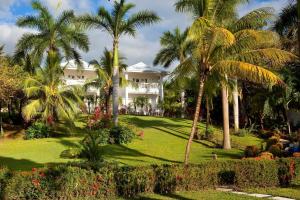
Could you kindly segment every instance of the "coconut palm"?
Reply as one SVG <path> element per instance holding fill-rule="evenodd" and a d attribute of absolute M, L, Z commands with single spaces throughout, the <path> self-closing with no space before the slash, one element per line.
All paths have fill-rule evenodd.
<path fill-rule="evenodd" d="M 91 61 L 90 64 L 93 65 L 96 70 L 97 77 L 93 79 L 89 80 L 85 83 L 85 89 L 89 88 L 90 87 L 94 87 L 100 89 L 100 95 L 102 90 L 104 92 L 105 100 L 105 107 L 106 113 L 110 115 L 111 113 L 110 104 L 110 100 L 112 95 L 113 87 L 113 83 L 112 79 L 113 75 L 113 52 L 105 48 L 105 49 L 102 56 L 101 55 L 100 61 L 94 60 Z M 123 70 L 127 68 L 127 66 L 124 62 L 125 58 L 121 56 L 119 56 L 119 73 L 123 71 Z M 121 77 L 121 86 L 124 81 L 124 77 Z"/>
<path fill-rule="evenodd" d="M 119 49 L 119 41 L 121 36 L 125 35 L 136 36 L 136 29 L 143 26 L 157 22 L 160 18 L 153 12 L 145 10 L 134 14 L 130 14 L 130 10 L 131 10 L 136 6 L 130 3 L 126 3 L 125 0 L 118 1 L 114 1 L 113 7 L 111 11 L 108 10 L 104 7 L 100 7 L 96 16 L 87 15 L 80 17 L 79 21 L 83 23 L 87 27 L 91 28 L 92 27 L 99 28 L 105 31 L 112 37 L 113 43 L 113 79 L 113 121 L 115 126 L 119 125 L 118 124 L 118 116 L 119 94 L 119 54 L 118 56 Z"/>
<path fill-rule="evenodd" d="M 167 67 L 171 67 L 169 66 L 176 61 L 178 61 L 181 63 L 185 60 L 188 55 L 191 48 L 191 43 L 187 42 L 186 37 L 187 39 L 188 29 L 181 33 L 180 29 L 178 27 L 173 30 L 173 32 L 169 31 L 165 32 L 161 38 L 160 41 L 162 48 L 157 54 L 154 60 L 153 64 L 156 65 L 160 64 L 167 68 Z M 181 92 L 182 114 L 182 118 L 184 117 L 185 103 L 184 104 L 185 99 L 185 95 L 184 91 Z"/>
<path fill-rule="evenodd" d="M 61 60 L 58 55 L 52 52 L 48 55 L 46 63 L 46 67 L 38 69 L 35 76 L 29 78 L 25 80 L 24 87 L 24 92 L 29 100 L 27 105 L 23 109 L 23 115 L 26 120 L 30 120 L 34 118 L 41 118 L 45 122 L 49 124 L 62 120 L 74 121 L 74 115 L 79 112 L 79 108 L 78 104 L 81 105 L 82 101 L 80 97 L 81 92 L 78 88 L 70 86 L 66 86 L 61 78 L 60 70 L 61 70 L 60 64 Z"/>
<path fill-rule="evenodd" d="M 283 8 L 274 24 L 273 28 L 281 37 L 282 38 L 283 48 L 287 50 L 297 54 L 299 52 L 298 39 L 299 35 L 298 34 L 298 18 L 297 11 L 298 7 L 296 6 L 299 4 L 292 4 L 292 3 Z"/>
<path fill-rule="evenodd" d="M 89 44 L 87 35 L 81 31 L 75 23 L 75 17 L 73 11 L 64 11 L 61 15 L 56 18 L 52 15 L 49 10 L 45 7 L 38 1 L 32 1 L 32 8 L 39 13 L 38 15 L 34 15 L 22 17 L 17 20 L 17 26 L 22 27 L 31 28 L 35 30 L 33 33 L 28 33 L 24 34 L 18 42 L 16 46 L 16 51 L 14 57 L 16 61 L 17 59 L 23 55 L 31 54 L 32 61 L 39 65 L 43 59 L 44 53 L 54 51 L 64 56 L 65 60 L 75 59 L 80 64 L 80 55 L 77 49 L 88 51 L 89 47 L 88 46 Z"/>
<path fill-rule="evenodd" d="M 232 32 L 224 27 L 214 24 L 214 22 L 204 17 L 199 17 L 193 24 L 189 32 L 189 40 L 193 41 L 195 46 L 191 57 L 185 60 L 185 62 L 178 67 L 175 73 L 183 77 L 194 73 L 198 75 L 199 87 L 197 104 L 192 129 L 186 149 L 185 164 L 188 163 L 191 144 L 197 127 L 204 87 L 208 77 L 214 72 L 221 74 L 225 77 L 228 76 L 228 78 L 237 77 L 241 79 L 258 83 L 263 83 L 276 84 L 282 82 L 280 78 L 272 72 L 264 68 L 264 66 L 277 66 L 282 65 L 286 62 L 295 58 L 293 54 L 276 48 L 279 42 L 279 40 L 276 34 L 268 30 L 259 31 L 251 29 L 243 29 L 250 24 L 239 21 L 234 25 L 240 29 L 238 32 Z M 230 137 L 229 132 L 224 133 L 223 148 L 230 149 Z"/>

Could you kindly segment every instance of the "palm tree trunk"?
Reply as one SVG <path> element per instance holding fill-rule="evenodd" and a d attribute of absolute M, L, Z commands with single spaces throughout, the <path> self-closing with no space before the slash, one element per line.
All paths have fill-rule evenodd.
<path fill-rule="evenodd" d="M 232 95 L 233 95 L 233 103 L 234 119 L 234 127 L 235 133 L 238 133 L 239 131 L 239 105 L 238 90 L 237 79 L 235 79 L 234 82 L 234 87 Z"/>
<path fill-rule="evenodd" d="M 222 98 L 223 116 L 223 149 L 231 149 L 230 139 L 229 124 L 229 113 L 228 96 L 228 91 L 226 86 L 224 85 L 222 85 Z"/>
<path fill-rule="evenodd" d="M 113 78 L 112 76 L 113 84 L 113 122 L 114 126 L 118 127 L 118 118 L 119 96 L 119 66 L 118 49 L 118 42 L 115 38 L 114 40 L 113 49 Z"/>
<path fill-rule="evenodd" d="M 209 136 L 208 135 L 208 130 L 210 123 L 210 109 L 209 102 L 209 98 L 206 94 L 206 129 L 205 134 L 206 140 Z"/>
<path fill-rule="evenodd" d="M 181 108 L 182 106 L 181 114 L 181 118 L 185 118 L 185 93 L 184 89 L 181 93 Z"/>
<path fill-rule="evenodd" d="M 204 76 L 200 78 L 199 90 L 198 95 L 196 107 L 193 123 L 189 139 L 186 147 L 185 156 L 184 164 L 187 165 L 189 160 L 190 150 L 192 142 L 193 139 L 197 128 L 198 123 L 198 119 L 200 114 L 201 103 L 204 89 L 205 76 Z"/>

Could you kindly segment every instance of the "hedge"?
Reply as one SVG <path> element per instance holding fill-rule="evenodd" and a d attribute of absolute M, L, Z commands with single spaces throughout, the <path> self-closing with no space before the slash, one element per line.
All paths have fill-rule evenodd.
<path fill-rule="evenodd" d="M 97 170 L 85 169 L 81 167 L 68 165 L 61 165 L 46 169 L 34 169 L 30 172 L 11 172 L 5 168 L 0 170 L 0 194 L 2 193 L 4 199 L 114 199 L 120 196 L 128 198 L 132 198 L 143 192 L 166 194 L 176 191 L 194 191 L 211 188 L 215 188 L 219 185 L 231 185 L 239 189 L 261 187 L 271 187 L 284 186 L 300 180 L 300 160 L 292 159 L 285 159 L 281 160 L 271 161 L 266 160 L 262 161 L 250 160 L 222 161 L 211 161 L 200 164 L 187 166 L 181 165 L 158 165 L 138 167 L 131 167 L 127 166 L 119 167 L 112 165 L 105 165 Z"/>

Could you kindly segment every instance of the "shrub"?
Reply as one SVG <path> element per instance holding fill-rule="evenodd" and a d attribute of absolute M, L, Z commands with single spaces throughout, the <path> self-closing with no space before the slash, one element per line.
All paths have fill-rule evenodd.
<path fill-rule="evenodd" d="M 6 188 L 7 180 L 9 179 L 10 175 L 10 170 L 9 172 L 8 168 L 4 167 L 5 168 L 0 167 L 0 199 L 3 199 L 4 191 L 5 186 Z"/>
<path fill-rule="evenodd" d="M 25 132 L 25 137 L 23 138 L 27 140 L 43 138 L 47 138 L 51 135 L 49 135 L 49 131 L 50 131 L 48 126 L 41 122 L 36 122 L 30 126 Z"/>
<path fill-rule="evenodd" d="M 172 193 L 175 191 L 176 187 L 176 177 L 174 171 L 173 169 L 172 171 L 172 166 L 168 165 L 163 165 L 161 166 L 154 166 L 154 169 L 156 177 L 155 183 L 156 183 L 154 190 L 156 192 L 160 194 L 165 194 Z"/>
<path fill-rule="evenodd" d="M 81 151 L 81 149 L 77 148 L 69 148 L 71 149 L 64 150 L 60 155 L 61 159 L 62 158 L 72 159 L 80 157 Z"/>
<path fill-rule="evenodd" d="M 266 150 L 270 150 L 268 149 L 273 145 L 278 144 L 280 140 L 281 139 L 275 136 L 273 136 L 267 140 L 266 143 Z"/>
<path fill-rule="evenodd" d="M 204 138 L 205 139 L 209 141 L 213 140 L 215 136 L 214 135 L 214 130 L 210 125 L 207 129 L 206 131 L 205 129 L 205 133 Z"/>
<path fill-rule="evenodd" d="M 269 152 L 271 153 L 276 157 L 281 157 L 282 156 L 282 152 L 281 147 L 279 144 L 275 144 L 269 147 Z"/>
<path fill-rule="evenodd" d="M 276 162 L 273 161 L 263 160 L 258 161 L 254 160 L 246 160 L 244 161 L 235 163 L 234 172 L 235 170 L 235 185 L 240 188 L 259 187 L 274 187 L 278 186 L 279 183 L 278 178 L 278 173 L 277 166 Z"/>
<path fill-rule="evenodd" d="M 82 141 L 81 143 L 83 148 L 81 152 L 80 156 L 87 159 L 88 161 L 95 162 L 102 161 L 102 146 L 106 144 L 107 144 L 108 138 L 109 138 L 109 134 L 107 130 L 105 128 L 104 130 L 94 131 L 89 131 L 87 135 Z"/>
<path fill-rule="evenodd" d="M 122 167 L 116 172 L 115 177 L 118 193 L 119 196 L 128 197 L 126 198 L 134 197 L 141 193 L 148 192 L 153 192 L 154 187 L 155 175 L 153 169 L 149 167 Z"/>
<path fill-rule="evenodd" d="M 285 160 L 281 159 L 278 162 L 278 178 L 281 186 L 288 186 L 290 185 L 293 178 L 295 174 L 294 168 L 295 170 L 295 164 L 294 160 L 284 159 Z"/>
<path fill-rule="evenodd" d="M 114 127 L 111 129 L 110 130 L 110 143 L 122 144 L 126 144 L 132 142 L 132 141 L 136 136 L 134 132 L 129 128 L 125 126 L 117 126 L 119 127 Z"/>
<path fill-rule="evenodd" d="M 252 146 L 247 146 L 245 149 L 244 154 L 246 158 L 251 157 L 257 157 L 259 155 L 260 151 L 258 147 L 254 145 Z"/>
<path fill-rule="evenodd" d="M 259 158 L 267 160 L 273 160 L 274 158 L 273 154 L 269 152 L 262 152 L 259 156 Z"/>

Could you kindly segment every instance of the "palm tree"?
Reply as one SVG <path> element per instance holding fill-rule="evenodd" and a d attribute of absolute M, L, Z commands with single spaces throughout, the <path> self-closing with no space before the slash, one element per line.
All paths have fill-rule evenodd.
<path fill-rule="evenodd" d="M 83 23 L 86 27 L 90 28 L 92 27 L 99 28 L 106 31 L 112 38 L 113 42 L 113 98 L 113 121 L 115 126 L 118 126 L 118 116 L 119 94 L 119 54 L 118 56 L 119 48 L 119 41 L 121 36 L 125 35 L 136 36 L 136 29 L 142 26 L 155 23 L 160 19 L 154 12 L 148 11 L 141 11 L 135 14 L 130 14 L 130 10 L 131 10 L 136 6 L 130 3 L 126 3 L 125 0 L 120 0 L 120 2 L 114 1 L 114 5 L 112 10 L 108 11 L 105 7 L 100 7 L 96 16 L 87 15 L 80 17 L 79 21 Z"/>
<path fill-rule="evenodd" d="M 89 43 L 87 35 L 80 30 L 78 26 L 75 22 L 75 17 L 73 11 L 64 11 L 61 15 L 56 18 L 52 15 L 49 10 L 45 7 L 38 1 L 32 1 L 32 8 L 39 13 L 38 15 L 34 15 L 22 17 L 17 20 L 17 26 L 22 27 L 32 28 L 37 31 L 33 33 L 28 33 L 24 34 L 18 42 L 16 46 L 16 51 L 14 57 L 16 61 L 21 57 L 25 55 L 31 55 L 32 62 L 39 65 L 43 59 L 44 53 L 47 52 L 48 54 L 52 51 L 56 52 L 61 55 L 63 55 L 66 60 L 75 59 L 79 65 L 80 63 L 80 54 L 76 49 L 82 50 L 86 52 L 89 48 Z"/>
<path fill-rule="evenodd" d="M 299 26 L 298 19 L 298 13 L 297 9 L 299 9 L 299 4 L 290 4 L 283 8 L 274 24 L 273 28 L 281 37 L 281 39 L 283 44 L 283 48 L 296 54 L 299 53 L 300 49 L 299 47 L 300 43 L 298 45 L 298 40 L 300 40 L 298 33 L 298 24 Z"/>
<path fill-rule="evenodd" d="M 105 49 L 102 56 L 99 61 L 95 60 L 93 60 L 89 63 L 92 65 L 96 68 L 96 71 L 97 77 L 93 79 L 87 81 L 85 85 L 85 89 L 92 87 L 99 88 L 99 90 L 104 92 L 105 100 L 105 108 L 106 112 L 109 116 L 111 115 L 110 102 L 111 97 L 113 89 L 112 76 L 113 78 L 113 52 L 108 50 L 105 47 Z M 123 71 L 123 70 L 127 68 L 127 66 L 124 62 L 125 58 L 121 56 L 119 56 L 119 73 Z M 124 77 L 121 77 L 121 86 L 124 81 Z"/>
<path fill-rule="evenodd" d="M 61 59 L 56 53 L 52 52 L 47 58 L 46 64 L 46 68 L 41 68 L 37 70 L 36 75 L 25 80 L 24 87 L 24 92 L 29 100 L 28 104 L 23 108 L 23 115 L 26 120 L 30 120 L 34 118 L 41 118 L 45 122 L 50 125 L 54 122 L 62 120 L 74 121 L 74 116 L 79 110 L 78 104 L 83 104 L 80 95 L 81 93 L 78 87 L 66 86 L 61 78 L 60 73 L 61 68 L 60 65 Z"/>
<path fill-rule="evenodd" d="M 280 78 L 272 72 L 264 68 L 263 66 L 278 66 L 283 64 L 287 61 L 294 59 L 294 55 L 288 52 L 275 48 L 278 44 L 278 38 L 276 34 L 270 31 L 260 31 L 249 29 L 244 29 L 240 27 L 249 25 L 244 22 L 239 21 L 235 26 L 242 30 L 233 33 L 224 27 L 217 25 L 212 21 L 204 17 L 199 17 L 193 24 L 189 32 L 189 40 L 193 41 L 195 46 L 191 57 L 185 60 L 185 62 L 179 66 L 175 72 L 180 76 L 190 76 L 191 72 L 198 75 L 199 85 L 197 104 L 192 129 L 186 149 L 185 164 L 188 163 L 191 144 L 197 127 L 204 87 L 208 77 L 214 72 L 228 76 L 228 78 L 238 77 L 240 79 L 246 80 L 258 83 L 265 83 L 274 84 L 282 82 Z M 224 133 L 224 145 L 228 144 L 230 137 L 229 133 Z M 224 146 L 224 148 L 228 148 L 231 146 Z"/>
<path fill-rule="evenodd" d="M 170 66 L 173 62 L 178 61 L 182 64 L 186 58 L 190 52 L 189 52 L 191 48 L 191 43 L 187 42 L 188 29 L 186 29 L 182 34 L 179 28 L 178 27 L 173 30 L 173 32 L 168 31 L 164 33 L 160 40 L 160 45 L 161 43 L 162 48 L 157 54 L 154 60 L 154 65 L 162 64 L 165 68 L 170 67 Z M 185 94 L 183 90 L 181 93 L 182 114 L 182 118 L 184 118 L 185 102 Z"/>

